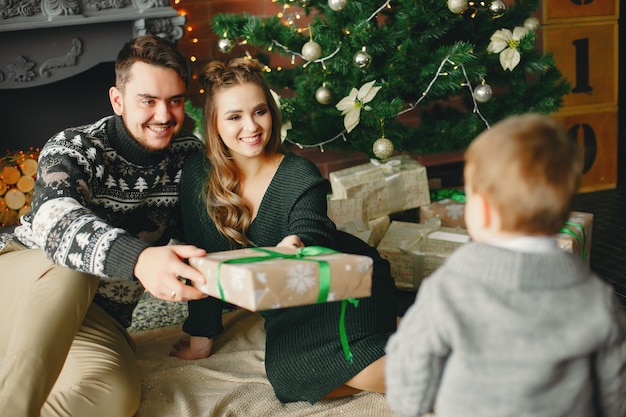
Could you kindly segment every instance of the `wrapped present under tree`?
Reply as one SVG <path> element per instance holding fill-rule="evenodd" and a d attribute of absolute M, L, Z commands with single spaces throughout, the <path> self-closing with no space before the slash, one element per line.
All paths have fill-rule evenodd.
<path fill-rule="evenodd" d="M 368 220 L 415 208 L 430 203 L 430 199 L 426 167 L 406 154 L 389 158 L 383 162 L 373 159 L 369 163 L 329 173 L 332 190 L 332 199 L 350 199 L 359 198 L 364 200 Z"/>
<path fill-rule="evenodd" d="M 466 230 L 455 228 L 442 227 L 437 218 L 432 218 L 425 224 L 397 221 L 392 221 L 386 233 L 377 248 L 381 256 L 390 262 L 391 273 L 399 289 L 408 290 L 416 290 L 423 279 L 437 269 L 453 251 L 470 240 Z"/>

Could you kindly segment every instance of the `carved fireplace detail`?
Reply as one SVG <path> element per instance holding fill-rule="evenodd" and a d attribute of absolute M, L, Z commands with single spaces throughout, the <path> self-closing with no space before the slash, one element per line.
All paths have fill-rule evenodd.
<path fill-rule="evenodd" d="M 42 85 L 74 76 L 102 62 L 114 61 L 121 46 L 131 38 L 146 34 L 154 34 L 173 41 L 180 39 L 184 33 L 185 16 L 179 16 L 168 0 L 0 0 L 0 89 L 17 89 Z"/>

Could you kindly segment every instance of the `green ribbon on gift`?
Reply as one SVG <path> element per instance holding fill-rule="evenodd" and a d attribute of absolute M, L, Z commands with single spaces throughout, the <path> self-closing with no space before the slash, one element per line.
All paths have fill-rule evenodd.
<path fill-rule="evenodd" d="M 466 196 L 464 191 L 456 189 L 438 189 L 436 190 L 431 190 L 430 193 L 431 202 L 435 202 L 440 201 L 446 199 L 450 199 L 460 203 L 466 203 Z"/>
<path fill-rule="evenodd" d="M 586 262 L 586 235 L 585 230 L 582 224 L 577 223 L 569 221 L 565 221 L 565 225 L 579 228 L 581 230 L 582 240 L 582 244 L 581 257 L 583 262 Z M 560 231 L 561 233 L 565 233 L 570 235 L 574 237 L 577 241 L 581 242 L 581 237 L 575 232 L 567 227 L 563 227 Z"/>
<path fill-rule="evenodd" d="M 284 259 L 291 259 L 316 262 L 319 266 L 320 286 L 316 303 L 322 303 L 326 302 L 330 291 L 331 283 L 330 265 L 327 261 L 319 259 L 311 259 L 311 257 L 327 254 L 340 253 L 332 249 L 320 246 L 308 246 L 299 249 L 295 254 L 287 254 L 263 248 L 255 247 L 249 248 L 253 250 L 265 253 L 266 255 L 229 259 L 218 263 L 216 275 L 216 281 L 220 295 L 221 300 L 226 302 L 220 276 L 220 272 L 222 264 L 239 264 L 261 262 L 269 260 Z M 345 357 L 351 364 L 353 361 L 353 355 L 349 346 L 347 334 L 345 327 L 345 316 L 348 302 L 358 308 L 359 300 L 352 298 L 342 301 L 342 307 L 339 324 L 340 340 Z"/>

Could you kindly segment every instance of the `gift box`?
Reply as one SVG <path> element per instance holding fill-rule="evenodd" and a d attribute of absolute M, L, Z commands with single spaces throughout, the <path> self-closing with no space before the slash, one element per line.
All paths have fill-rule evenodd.
<path fill-rule="evenodd" d="M 456 189 L 444 189 L 430 190 L 431 204 L 420 206 L 420 223 L 425 223 L 430 217 L 436 217 L 440 219 L 442 226 L 449 227 L 455 227 L 466 228 L 464 216 L 465 206 L 465 194 L 462 190 Z"/>
<path fill-rule="evenodd" d="M 335 301 L 352 298 L 363 298 L 371 295 L 371 281 L 374 263 L 370 257 L 336 252 L 327 248 L 312 246 L 303 248 L 251 248 L 210 253 L 203 257 L 189 259 L 190 265 L 200 271 L 206 277 L 206 283 L 202 285 L 194 284 L 199 290 L 211 296 L 252 311 L 274 309 Z"/>
<path fill-rule="evenodd" d="M 359 238 L 373 247 L 376 247 L 382 239 L 388 228 L 391 221 L 389 216 L 384 216 L 371 220 L 367 222 L 367 226 L 363 226 L 359 227 L 358 223 L 353 222 L 341 225 L 337 225 L 338 230 L 341 230 L 351 234 Z"/>
<path fill-rule="evenodd" d="M 442 226 L 449 227 L 456 227 L 466 229 L 464 214 L 465 204 L 449 199 L 445 199 L 440 201 L 436 202 L 420 207 L 420 223 L 424 224 L 429 218 L 436 217 L 441 221 Z"/>
<path fill-rule="evenodd" d="M 571 211 L 568 221 L 567 221 L 559 233 L 555 236 L 559 247 L 565 251 L 573 253 L 578 256 L 588 265 L 590 264 L 590 256 L 593 218 L 593 213 Z"/>
<path fill-rule="evenodd" d="M 329 173 L 332 190 L 332 200 L 343 199 L 359 198 L 365 201 L 366 215 L 369 220 L 418 207 L 430 203 L 430 197 L 426 169 L 423 165 L 406 155 L 400 155 L 383 161 L 373 160 L 369 163 Z"/>
<path fill-rule="evenodd" d="M 338 228 L 344 227 L 348 227 L 355 230 L 368 230 L 368 222 L 365 204 L 362 198 L 349 198 L 347 199 L 330 199 L 328 202 L 327 213 L 329 218 L 336 224 Z"/>
<path fill-rule="evenodd" d="M 436 270 L 454 250 L 470 240 L 466 230 L 457 228 L 442 227 L 437 218 L 432 218 L 424 224 L 396 221 L 392 221 L 386 233 L 377 248 L 381 256 L 390 262 L 391 273 L 399 289 L 408 290 L 416 290 L 424 278 Z"/>

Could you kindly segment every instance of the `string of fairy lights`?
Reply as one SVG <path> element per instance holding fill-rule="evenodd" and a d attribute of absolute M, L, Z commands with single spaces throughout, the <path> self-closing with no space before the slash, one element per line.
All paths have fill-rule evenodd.
<path fill-rule="evenodd" d="M 299 0 L 298 2 L 292 1 L 283 5 L 277 16 L 286 24 L 293 28 L 296 33 L 300 34 L 305 31 L 309 31 L 310 41 L 306 43 L 302 51 L 294 51 L 272 38 L 271 45 L 267 48 L 269 53 L 275 48 L 280 48 L 284 54 L 290 56 L 290 63 L 295 66 L 297 58 L 301 58 L 303 67 L 315 64 L 319 64 L 326 71 L 326 63 L 337 55 L 343 46 L 340 41 L 333 51 L 321 57 L 321 48 L 313 40 L 310 27 L 297 25 L 303 16 L 299 9 L 308 6 L 309 0 Z M 463 80 L 461 86 L 467 88 L 473 104 L 473 111 L 482 121 L 487 129 L 490 125 L 480 111 L 479 102 L 487 102 L 491 97 L 492 92 L 490 87 L 483 78 L 478 86 L 474 87 L 468 76 L 463 64 L 453 62 L 447 55 L 441 62 L 431 80 L 418 99 L 411 103 L 394 116 L 397 117 L 414 110 L 427 97 L 436 81 L 441 77 L 449 75 L 445 68 L 450 68 L 455 71 L 462 70 Z M 493 17 L 497 18 L 503 14 L 506 6 L 501 0 L 493 0 L 489 3 L 464 0 L 448 0 L 448 7 L 452 13 L 461 13 L 472 7 L 472 16 L 476 14 L 477 7 L 488 7 Z M 224 33 L 218 41 L 218 49 L 224 53 L 229 53 L 237 46 L 242 48 L 244 56 L 251 59 L 252 55 L 247 48 L 248 39 L 234 40 Z M 318 148 L 323 152 L 325 146 L 337 140 L 348 141 L 348 130 L 345 129 L 335 135 L 312 144 L 305 144 L 291 140 L 287 134 L 285 141 L 301 148 Z M 371 59 L 364 48 L 355 54 L 355 64 L 362 68 L 369 65 Z M 386 0 L 376 9 L 370 15 L 361 26 L 366 27 L 369 22 L 376 18 L 381 11 L 392 8 L 391 0 Z M 343 9 L 349 0 L 328 0 L 331 8 L 337 11 Z M 175 0 L 174 5 L 179 10 L 179 14 L 186 15 L 187 13 L 182 6 L 182 0 Z M 200 42 L 199 38 L 192 35 L 191 43 L 200 46 L 203 50 L 207 50 Z M 193 24 L 188 24 L 185 29 L 189 33 L 193 33 L 194 29 Z M 191 62 L 196 62 L 197 54 L 191 54 L 190 58 Z M 384 139 L 384 124 L 381 120 L 382 139 Z M 266 72 L 272 71 L 271 67 L 265 67 Z M 281 71 L 281 67 L 277 66 L 276 70 Z M 193 74 L 193 79 L 197 78 L 197 74 Z"/>

